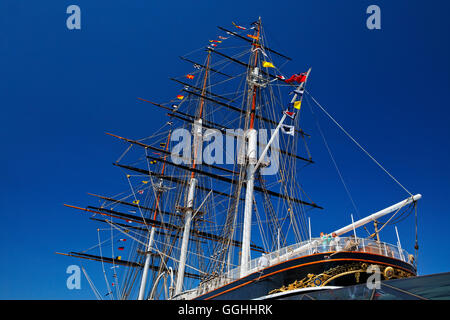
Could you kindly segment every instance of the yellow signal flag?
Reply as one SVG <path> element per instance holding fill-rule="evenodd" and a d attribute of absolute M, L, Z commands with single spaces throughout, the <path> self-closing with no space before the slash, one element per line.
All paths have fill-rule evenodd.
<path fill-rule="evenodd" d="M 300 109 L 301 107 L 301 100 L 299 101 L 294 102 L 294 108 L 296 109 Z"/>
<path fill-rule="evenodd" d="M 146 184 L 150 181 L 142 181 L 143 184 Z"/>
<path fill-rule="evenodd" d="M 129 179 L 131 176 L 131 175 L 126 174 L 128 175 L 125 176 Z"/>
<path fill-rule="evenodd" d="M 249 34 L 247 34 L 247 36 L 255 40 L 259 40 L 260 39 L 256 36 Z"/>
<path fill-rule="evenodd" d="M 123 257 L 119 256 L 118 255 L 117 260 L 121 260 L 122 258 Z"/>
<path fill-rule="evenodd" d="M 134 204 L 138 205 L 140 201 L 141 200 L 134 200 L 133 203 Z"/>
<path fill-rule="evenodd" d="M 271 62 L 263 61 L 262 66 L 268 68 L 275 68 L 275 67 Z"/>

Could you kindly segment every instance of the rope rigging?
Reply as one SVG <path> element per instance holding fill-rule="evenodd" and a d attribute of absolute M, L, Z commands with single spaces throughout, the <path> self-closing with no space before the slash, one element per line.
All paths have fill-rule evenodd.
<path fill-rule="evenodd" d="M 407 189 L 389 172 L 369 153 L 337 122 L 324 108 L 306 89 L 305 91 L 311 98 L 318 107 L 337 125 L 339 129 L 341 129 L 348 138 L 352 141 L 378 166 L 394 181 L 406 192 L 412 197 L 413 196 L 411 192 Z"/>

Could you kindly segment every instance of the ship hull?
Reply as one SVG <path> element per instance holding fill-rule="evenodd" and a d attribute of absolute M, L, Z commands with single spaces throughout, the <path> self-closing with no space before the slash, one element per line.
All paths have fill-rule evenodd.
<path fill-rule="evenodd" d="M 323 285 L 334 286 L 345 286 L 354 285 L 366 281 L 371 274 L 366 272 L 367 267 L 371 265 L 377 265 L 384 278 L 383 271 L 390 266 L 391 271 L 395 271 L 388 277 L 407 277 L 416 275 L 416 271 L 413 266 L 403 261 L 393 258 L 377 254 L 362 252 L 341 252 L 333 254 L 333 252 L 324 252 L 326 253 L 313 254 L 292 259 L 271 266 L 201 295 L 194 300 L 244 300 L 257 299 L 281 289 L 293 288 L 303 279 L 314 279 L 314 282 L 310 281 L 309 286 L 319 286 Z"/>

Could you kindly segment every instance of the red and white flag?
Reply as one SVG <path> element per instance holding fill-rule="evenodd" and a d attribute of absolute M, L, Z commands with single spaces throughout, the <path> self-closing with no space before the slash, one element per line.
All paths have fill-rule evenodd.
<path fill-rule="evenodd" d="M 307 73 L 305 72 L 306 73 L 296 74 L 292 75 L 289 79 L 285 79 L 284 82 L 289 83 L 295 82 L 300 83 L 304 82 L 306 81 L 306 77 Z"/>

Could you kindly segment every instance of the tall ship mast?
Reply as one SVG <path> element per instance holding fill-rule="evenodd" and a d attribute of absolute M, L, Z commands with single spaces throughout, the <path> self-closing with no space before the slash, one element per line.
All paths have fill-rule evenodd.
<path fill-rule="evenodd" d="M 308 147 L 309 134 L 301 129 L 303 105 L 323 108 L 307 90 L 312 68 L 283 75 L 281 69 L 291 58 L 268 46 L 261 18 L 247 26 L 218 27 L 220 35 L 208 41 L 208 45 L 180 58 L 189 66 L 188 72 L 170 79 L 181 87 L 168 102 L 157 101 L 153 98 L 139 98 L 140 102 L 154 108 L 154 112 L 167 112 L 167 122 L 144 139 L 125 138 L 115 133 L 107 134 L 126 144 L 125 150 L 113 164 L 120 169 L 126 181 L 125 190 L 114 195 L 89 194 L 98 204 L 85 206 L 65 205 L 91 215 L 90 219 L 97 225 L 98 242 L 86 250 L 58 253 L 84 260 L 98 261 L 107 292 L 102 294 L 89 279 L 89 284 L 98 299 L 178 300 L 205 299 L 260 299 L 280 297 L 293 291 L 325 290 L 362 283 L 371 275 L 367 271 L 375 268 L 384 279 L 406 278 L 417 275 L 415 256 L 406 252 L 401 246 L 400 237 L 395 245 L 380 241 L 381 231 L 399 216 L 417 211 L 417 202 L 422 195 L 413 195 L 369 155 L 386 173 L 408 193 L 407 198 L 384 209 L 379 208 L 346 226 L 339 226 L 318 237 L 313 237 L 308 215 L 324 209 L 305 192 L 300 174 L 303 168 L 314 163 Z M 375 231 L 363 238 L 356 237 L 356 229 L 373 224 Z M 363 151 L 367 152 L 338 124 L 341 128 Z"/>

